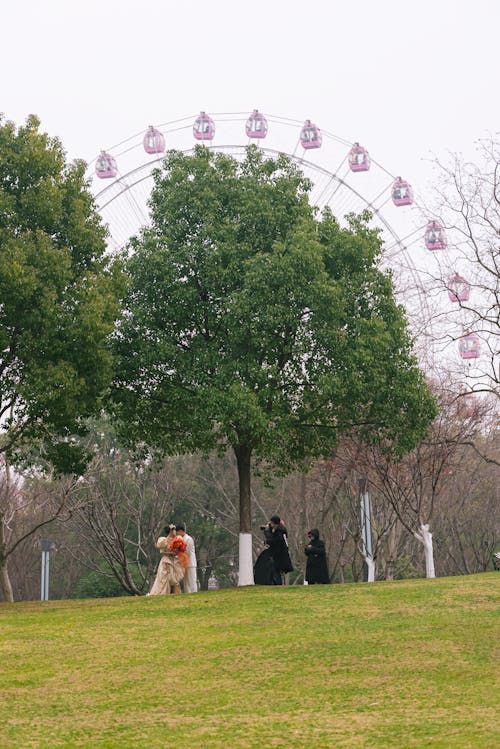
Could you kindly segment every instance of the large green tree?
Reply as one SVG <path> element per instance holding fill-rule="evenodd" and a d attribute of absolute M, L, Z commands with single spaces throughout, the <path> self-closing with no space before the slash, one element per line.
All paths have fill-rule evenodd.
<path fill-rule="evenodd" d="M 119 310 L 118 299 L 122 283 L 117 265 L 106 260 L 105 230 L 93 204 L 85 179 L 83 162 L 67 163 L 60 141 L 39 131 L 39 120 L 32 115 L 19 129 L 11 122 L 0 119 L 0 453 L 8 462 L 35 445 L 43 451 L 43 459 L 66 473 L 82 468 L 82 456 L 74 436 L 84 429 L 84 419 L 99 410 L 101 394 L 112 376 L 112 356 L 108 342 Z M 0 506 L 0 570 L 4 570 L 7 551 L 4 525 Z"/>
<path fill-rule="evenodd" d="M 50 438 L 48 457 L 68 471 L 72 468 L 69 436 L 80 429 L 83 417 L 95 413 L 103 388 L 109 383 L 112 359 L 108 341 L 118 313 L 119 272 L 105 257 L 105 231 L 85 181 L 83 162 L 67 163 L 60 142 L 39 131 L 39 121 L 32 115 L 22 127 L 0 120 L 0 401 L 1 431 L 0 452 L 11 452 L 21 444 L 36 439 Z"/>
<path fill-rule="evenodd" d="M 376 267 L 382 244 L 376 231 L 368 228 L 368 216 L 351 217 L 349 228 L 342 228 L 328 211 L 318 218 L 308 202 L 309 183 L 288 157 L 265 158 L 256 147 L 249 148 L 243 162 L 198 146 L 190 156 L 172 150 L 157 173 L 150 203 L 152 224 L 131 241 L 128 265 L 130 284 L 125 316 L 118 333 L 119 376 L 115 385 L 120 414 L 128 438 L 174 452 L 232 448 L 237 459 L 240 500 L 240 584 L 252 583 L 250 481 L 252 460 L 260 460 L 286 471 L 307 458 L 331 452 L 341 434 L 356 427 L 367 440 L 382 442 L 399 453 L 411 448 L 423 434 L 434 413 L 433 400 L 414 359 L 403 310 L 395 303 L 391 278 Z"/>

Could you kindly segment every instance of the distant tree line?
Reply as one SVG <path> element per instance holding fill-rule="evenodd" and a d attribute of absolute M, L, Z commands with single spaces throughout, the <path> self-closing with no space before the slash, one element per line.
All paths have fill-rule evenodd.
<path fill-rule="evenodd" d="M 464 412 L 445 387 L 441 412 L 425 441 L 398 462 L 388 462 L 381 451 L 367 448 L 352 435 L 346 438 L 331 457 L 312 463 L 307 471 L 277 478 L 263 466 L 253 482 L 254 528 L 263 523 L 271 514 L 279 513 L 288 526 L 293 563 L 292 584 L 302 584 L 305 565 L 304 547 L 308 529 L 318 527 L 327 545 L 331 583 L 363 581 L 359 495 L 359 477 L 369 478 L 376 579 L 383 580 L 425 576 L 425 554 L 415 534 L 422 522 L 428 523 L 433 533 L 436 575 L 468 574 L 490 570 L 500 534 L 498 465 L 500 440 L 494 405 L 485 403 L 473 412 Z M 12 553 L 10 573 L 16 600 L 39 598 L 41 539 L 52 540 L 50 596 L 55 598 L 145 594 L 150 586 L 159 557 L 153 543 L 165 522 L 184 522 L 196 540 L 201 588 L 207 589 L 209 576 L 214 575 L 222 588 L 237 584 L 238 502 L 235 458 L 213 454 L 167 457 L 158 462 L 149 461 L 119 447 L 108 421 L 95 424 L 93 460 L 79 481 L 26 476 L 11 494 L 12 509 L 10 517 L 18 537 L 33 529 Z M 261 550 L 264 540 L 257 531 L 254 535 L 254 556 Z M 46 525 L 39 525 L 52 516 L 57 516 Z"/>

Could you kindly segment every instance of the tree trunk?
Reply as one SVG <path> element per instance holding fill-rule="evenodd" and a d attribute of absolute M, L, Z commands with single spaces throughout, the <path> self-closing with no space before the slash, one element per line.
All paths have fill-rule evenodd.
<path fill-rule="evenodd" d="M 364 559 L 367 569 L 367 582 L 375 582 L 375 560 L 369 556 L 365 556 Z"/>
<path fill-rule="evenodd" d="M 2 496 L 0 496 L 0 586 L 3 596 L 5 602 L 14 602 L 14 598 L 13 591 L 8 571 L 8 564 L 7 543 L 5 519 L 5 507 L 8 507 L 11 487 L 11 477 L 10 466 L 6 459 L 4 459 L 5 481 L 3 488 Z"/>
<path fill-rule="evenodd" d="M 208 590 L 208 582 L 212 572 L 212 567 L 211 563 L 208 559 L 202 567 L 202 575 L 201 590 L 206 591 Z"/>
<path fill-rule="evenodd" d="M 3 597 L 5 602 L 14 602 L 14 598 L 13 591 L 8 572 L 7 559 L 1 555 L 0 560 L 0 586 L 2 591 Z"/>
<path fill-rule="evenodd" d="M 387 559 L 386 563 L 385 574 L 385 579 L 388 581 L 392 581 L 394 580 L 395 568 L 395 560 L 391 558 L 392 559 Z"/>
<path fill-rule="evenodd" d="M 339 581 L 341 584 L 345 583 L 345 572 L 344 570 L 345 566 L 345 562 L 341 561 L 339 565 L 339 571 L 340 569 L 339 576 Z"/>
<path fill-rule="evenodd" d="M 0 586 L 3 596 L 5 602 L 14 602 L 13 591 L 8 571 L 8 559 L 5 553 L 6 549 L 5 528 L 3 516 L 4 515 L 0 514 Z"/>
<path fill-rule="evenodd" d="M 239 566 L 238 585 L 254 585 L 253 570 L 252 547 L 251 500 L 251 448 L 246 445 L 238 445 L 234 450 L 237 461 L 239 485 L 239 507 L 240 511 L 239 540 Z"/>
<path fill-rule="evenodd" d="M 387 549 L 386 554 L 387 554 L 385 570 L 385 579 L 388 581 L 393 581 L 395 574 L 397 554 L 398 550 L 399 532 L 401 526 L 398 523 L 397 519 L 395 519 L 387 534 Z"/>
<path fill-rule="evenodd" d="M 420 524 L 420 533 L 416 532 L 414 534 L 418 541 L 423 544 L 424 548 L 426 571 L 426 578 L 434 578 L 435 574 L 433 552 L 432 534 L 429 530 L 429 524 Z"/>

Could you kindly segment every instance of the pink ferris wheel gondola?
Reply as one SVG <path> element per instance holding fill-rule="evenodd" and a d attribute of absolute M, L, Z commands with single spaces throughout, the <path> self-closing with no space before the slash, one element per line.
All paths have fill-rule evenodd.
<path fill-rule="evenodd" d="M 354 172 L 368 171 L 370 168 L 370 158 L 367 150 L 356 141 L 350 151 L 348 158 L 350 170 Z"/>
<path fill-rule="evenodd" d="M 151 154 L 163 153 L 165 150 L 165 138 L 161 132 L 152 126 L 149 127 L 144 136 L 143 143 L 144 149 L 146 153 Z"/>
<path fill-rule="evenodd" d="M 266 137 L 268 129 L 267 121 L 264 115 L 258 112 L 258 110 L 254 110 L 247 120 L 246 125 L 246 134 L 248 138 L 262 139 Z"/>
<path fill-rule="evenodd" d="M 480 343 L 478 335 L 474 333 L 468 333 L 459 339 L 458 346 L 459 353 L 462 359 L 474 359 L 479 357 L 480 353 Z"/>
<path fill-rule="evenodd" d="M 413 193 L 411 185 L 405 180 L 401 179 L 401 177 L 397 177 L 392 187 L 391 195 L 394 205 L 399 206 L 409 205 L 413 203 Z"/>
<path fill-rule="evenodd" d="M 458 274 L 456 272 L 448 281 L 447 287 L 448 289 L 448 296 L 451 302 L 463 302 L 469 300 L 470 289 L 470 285 L 466 279 Z"/>
<path fill-rule="evenodd" d="M 322 137 L 320 129 L 314 124 L 310 120 L 306 120 L 300 134 L 300 141 L 304 149 L 309 149 L 320 148 L 322 143 Z"/>
<path fill-rule="evenodd" d="M 114 178 L 117 174 L 117 167 L 115 159 L 108 153 L 102 150 L 96 161 L 95 173 L 100 179 Z"/>
<path fill-rule="evenodd" d="M 215 133 L 215 126 L 212 118 L 202 111 L 193 124 L 193 134 L 196 140 L 212 140 Z"/>
<path fill-rule="evenodd" d="M 445 229 L 436 221 L 430 221 L 427 226 L 424 237 L 425 245 L 427 249 L 432 251 L 445 249 L 447 245 Z"/>

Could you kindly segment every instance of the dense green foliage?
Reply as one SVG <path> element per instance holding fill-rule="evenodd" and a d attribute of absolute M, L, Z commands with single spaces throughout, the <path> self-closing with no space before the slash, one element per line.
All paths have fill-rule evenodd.
<path fill-rule="evenodd" d="M 45 441 L 45 457 L 64 471 L 81 470 L 81 456 L 69 437 L 81 429 L 81 419 L 97 411 L 102 390 L 108 385 L 112 372 L 112 357 L 107 343 L 118 312 L 117 297 L 121 284 L 117 267 L 105 259 L 105 232 L 85 182 L 83 162 L 68 164 L 59 141 L 40 132 L 38 120 L 32 116 L 18 129 L 10 122 L 0 120 L 0 402 L 1 428 L 0 451 L 11 453 L 36 440 Z"/>
<path fill-rule="evenodd" d="M 363 585 L 236 589 L 180 596 L 10 604 L 0 605 L 0 716 L 2 749 L 73 747 L 100 749 L 157 749 L 176 746 L 210 749 L 305 748 L 330 749 L 392 749 L 432 747 L 436 749 L 492 749 L 498 747 L 497 645 L 500 572 L 483 575 Z"/>
<path fill-rule="evenodd" d="M 308 202 L 309 183 L 287 156 L 266 160 L 257 148 L 250 147 L 243 162 L 198 146 L 193 156 L 171 151 L 156 176 L 151 201 L 152 225 L 132 241 L 128 267 L 130 286 L 125 317 L 116 341 L 120 364 L 116 392 L 127 439 L 153 444 L 171 453 L 231 446 L 237 455 L 241 481 L 253 456 L 286 471 L 306 457 L 330 453 L 341 434 L 356 427 L 366 439 L 384 443 L 401 454 L 419 441 L 435 413 L 434 403 L 413 356 L 403 310 L 395 303 L 390 275 L 377 268 L 382 245 L 378 233 L 368 227 L 369 216 L 353 217 L 345 230 L 328 211 L 318 218 Z"/>

